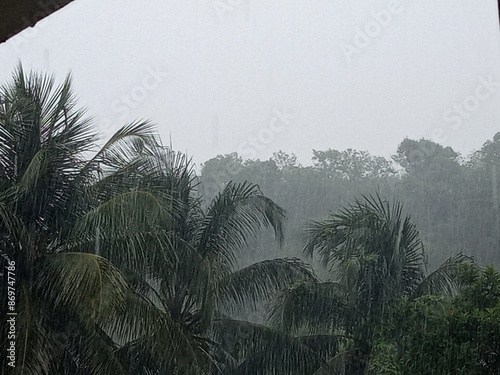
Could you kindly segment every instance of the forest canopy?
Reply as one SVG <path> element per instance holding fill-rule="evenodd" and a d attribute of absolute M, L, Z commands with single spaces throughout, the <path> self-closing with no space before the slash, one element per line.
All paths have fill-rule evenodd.
<path fill-rule="evenodd" d="M 319 219 L 362 196 L 378 193 L 389 200 L 400 201 L 419 229 L 421 236 L 424 240 L 431 269 L 452 255 L 462 252 L 475 257 L 480 264 L 500 265 L 498 250 L 500 242 L 499 202 L 498 193 L 500 174 L 497 170 L 500 160 L 500 132 L 478 150 L 465 157 L 460 155 L 452 149 L 429 140 L 404 139 L 397 147 L 395 154 L 389 159 L 358 150 L 313 150 L 312 165 L 302 166 L 294 155 L 282 151 L 276 152 L 270 160 L 244 160 L 236 153 L 218 156 L 204 163 L 201 172 L 201 179 L 206 196 L 211 196 L 229 181 L 252 181 L 258 184 L 264 193 L 285 208 L 287 212 L 287 249 L 297 255 L 301 253 L 303 225 L 310 219 Z"/>

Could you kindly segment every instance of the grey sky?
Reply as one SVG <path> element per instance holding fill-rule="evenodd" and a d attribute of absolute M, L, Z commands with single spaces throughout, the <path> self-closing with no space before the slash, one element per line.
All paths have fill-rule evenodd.
<path fill-rule="evenodd" d="M 189 153 L 198 164 L 218 154 L 240 150 L 244 155 L 265 159 L 279 149 L 297 154 L 302 163 L 310 162 L 312 149 L 355 148 L 386 156 L 394 153 L 397 145 L 405 137 L 434 139 L 465 154 L 478 147 L 500 129 L 500 34 L 495 0 L 400 0 L 345 0 L 312 1 L 284 0 L 146 0 L 78 0 L 0 46 L 0 81 L 5 82 L 19 60 L 27 68 L 52 72 L 60 79 L 71 70 L 80 101 L 108 134 L 124 123 L 139 118 L 150 118 L 157 124 L 165 142 L 171 137 L 175 148 Z"/>

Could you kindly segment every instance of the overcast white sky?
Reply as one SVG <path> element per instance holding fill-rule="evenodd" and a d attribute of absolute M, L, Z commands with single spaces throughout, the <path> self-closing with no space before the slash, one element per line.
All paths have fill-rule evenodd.
<path fill-rule="evenodd" d="M 336 149 L 355 148 L 386 156 L 392 154 L 404 137 L 433 139 L 466 154 L 500 131 L 500 34 L 495 0 L 402 0 L 398 6 L 398 0 L 213 0 L 77 0 L 70 5 L 0 46 L 0 81 L 5 83 L 20 60 L 27 69 L 49 71 L 61 79 L 71 70 L 81 104 L 86 107 L 106 134 L 137 118 L 151 118 L 157 125 L 166 143 L 171 135 L 174 148 L 189 153 L 198 164 L 216 155 L 239 150 L 243 155 L 266 159 L 278 149 L 297 154 L 301 163 L 309 163 L 313 149 Z"/>

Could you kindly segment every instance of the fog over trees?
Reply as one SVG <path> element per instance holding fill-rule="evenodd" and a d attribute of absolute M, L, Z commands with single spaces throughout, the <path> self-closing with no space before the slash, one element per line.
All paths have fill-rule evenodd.
<path fill-rule="evenodd" d="M 486 140 L 482 148 L 466 156 L 459 155 L 452 149 L 424 139 L 417 140 L 405 139 L 397 146 L 391 159 L 371 155 L 367 152 L 358 150 L 312 150 L 312 166 L 301 166 L 294 155 L 279 151 L 269 160 L 243 160 L 235 153 L 219 156 L 204 163 L 201 172 L 201 180 L 206 195 L 211 196 L 229 181 L 252 181 L 258 184 L 264 193 L 286 209 L 287 215 L 286 229 L 288 234 L 285 248 L 297 256 L 301 253 L 304 225 L 311 219 L 323 219 L 329 214 L 365 195 L 377 194 L 391 201 L 400 201 L 418 228 L 425 245 L 429 265 L 432 269 L 448 257 L 461 252 L 472 256 L 482 265 L 492 264 L 499 265 L 498 247 L 500 242 L 499 189 L 500 136 L 498 132 L 490 140 Z M 262 247 L 263 254 L 267 251 L 266 246 Z"/>
<path fill-rule="evenodd" d="M 118 0 L 11 0 L 0 2 L 0 375 L 500 375 L 500 105 L 500 52 L 498 48 L 500 0 L 261 1 L 255 0 L 128 1 Z"/>
<path fill-rule="evenodd" d="M 469 374 L 498 374 L 500 369 L 500 276 L 498 272 L 500 236 L 500 132 L 475 152 L 464 156 L 431 140 L 402 139 L 390 160 L 361 150 L 312 150 L 311 166 L 301 166 L 294 154 L 278 151 L 268 160 L 243 159 L 236 153 L 221 155 L 205 162 L 198 174 L 188 157 L 164 145 L 149 121 L 131 121 L 106 140 L 100 140 L 96 127 L 76 101 L 70 77 L 59 84 L 52 76 L 27 72 L 20 66 L 0 89 L 0 292 L 2 323 L 0 374 L 184 375 Z"/>

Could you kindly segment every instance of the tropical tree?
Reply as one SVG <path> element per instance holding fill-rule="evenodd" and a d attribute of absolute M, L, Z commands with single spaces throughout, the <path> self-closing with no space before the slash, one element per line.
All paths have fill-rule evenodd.
<path fill-rule="evenodd" d="M 104 322 L 116 313 L 123 310 L 132 294 L 119 268 L 151 264 L 150 260 L 166 256 L 153 248 L 137 245 L 130 238 L 149 235 L 158 223 L 176 214 L 175 203 L 171 196 L 154 186 L 154 171 L 151 167 L 149 151 L 157 147 L 152 125 L 146 122 L 135 122 L 121 128 L 100 148 L 96 147 L 97 137 L 90 119 L 86 118 L 84 111 L 77 109 L 70 77 L 57 87 L 52 77 L 26 73 L 19 67 L 8 84 L 1 88 L 0 125 L 0 232 L 2 269 L 8 265 L 12 271 L 3 273 L 1 288 L 2 312 L 7 305 L 10 312 L 16 312 L 15 341 L 2 335 L 2 351 L 14 341 L 16 349 L 14 373 L 33 374 L 80 373 L 105 374 L 126 372 L 113 352 L 116 347 L 102 329 Z M 155 242 L 167 244 L 168 237 L 165 232 L 155 235 Z M 10 369 L 5 360 L 2 355 L 2 369 Z M 106 258 L 98 254 L 107 251 Z"/>
<path fill-rule="evenodd" d="M 249 241 L 267 227 L 274 231 L 278 243 L 283 240 L 282 225 L 284 211 L 272 201 L 262 194 L 258 186 L 245 182 L 237 184 L 230 181 L 207 205 L 198 195 L 199 185 L 188 160 L 172 152 L 167 152 L 163 158 L 158 158 L 165 181 L 172 181 L 165 185 L 179 204 L 181 213 L 165 225 L 171 234 L 170 240 L 178 258 L 174 265 L 154 269 L 146 276 L 130 271 L 131 280 L 137 294 L 159 309 L 160 313 L 175 321 L 193 347 L 200 347 L 208 356 L 188 356 L 184 353 L 175 357 L 166 357 L 163 342 L 169 339 L 168 326 L 158 328 L 153 335 L 144 334 L 126 343 L 119 351 L 121 357 L 136 361 L 137 357 L 144 360 L 135 364 L 134 370 L 136 374 L 148 373 L 154 370 L 177 374 L 234 373 L 238 365 L 238 360 L 225 344 L 220 342 L 222 332 L 228 333 L 233 326 L 248 323 L 230 318 L 230 314 L 243 315 L 249 308 L 255 310 L 272 293 L 294 282 L 315 280 L 315 276 L 305 264 L 297 259 L 276 259 L 266 260 L 243 267 L 237 261 L 243 251 L 249 251 Z"/>
<path fill-rule="evenodd" d="M 271 318 L 275 325 L 287 330 L 298 331 L 302 330 L 330 332 L 344 335 L 351 340 L 350 344 L 329 362 L 330 366 L 341 364 L 342 371 L 351 374 L 365 374 L 375 335 L 388 320 L 391 304 L 402 297 L 415 298 L 430 293 L 455 294 L 458 289 L 455 277 L 459 270 L 459 265 L 472 260 L 461 255 L 450 259 L 434 272 L 426 274 L 424 249 L 417 230 L 408 217 L 403 215 L 402 206 L 398 203 L 392 204 L 378 196 L 358 200 L 321 222 L 312 222 L 307 229 L 307 241 L 304 251 L 308 256 L 317 256 L 332 274 L 332 280 L 318 285 L 307 283 L 284 290 L 271 311 Z"/>

